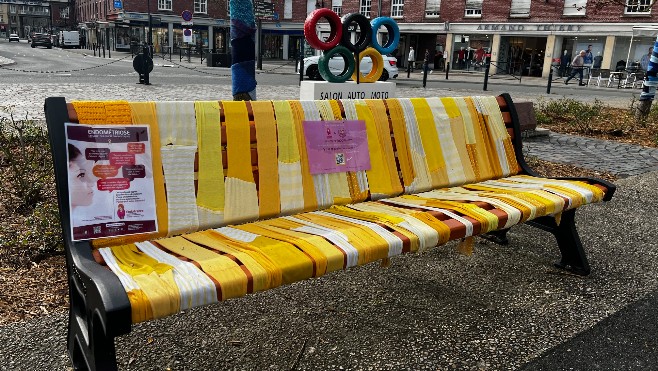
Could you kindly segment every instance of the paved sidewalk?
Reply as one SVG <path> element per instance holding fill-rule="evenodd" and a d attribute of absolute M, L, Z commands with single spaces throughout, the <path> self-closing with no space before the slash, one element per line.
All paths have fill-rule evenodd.
<path fill-rule="evenodd" d="M 11 59 L 0 56 L 0 66 L 6 66 L 14 64 L 16 62 Z"/>

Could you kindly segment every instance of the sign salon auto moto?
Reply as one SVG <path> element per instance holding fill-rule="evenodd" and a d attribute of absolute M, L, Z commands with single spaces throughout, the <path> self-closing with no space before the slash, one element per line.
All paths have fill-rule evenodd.
<path fill-rule="evenodd" d="M 529 31 L 544 31 L 573 32 L 577 32 L 581 31 L 582 25 L 571 25 L 539 24 L 479 24 L 477 28 L 478 31 L 514 31 L 518 32 Z"/>

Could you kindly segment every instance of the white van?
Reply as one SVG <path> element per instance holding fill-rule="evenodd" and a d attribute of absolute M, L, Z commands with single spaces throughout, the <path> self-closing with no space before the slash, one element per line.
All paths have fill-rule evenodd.
<path fill-rule="evenodd" d="M 59 46 L 63 48 L 80 48 L 80 38 L 79 31 L 60 31 L 59 36 Z"/>

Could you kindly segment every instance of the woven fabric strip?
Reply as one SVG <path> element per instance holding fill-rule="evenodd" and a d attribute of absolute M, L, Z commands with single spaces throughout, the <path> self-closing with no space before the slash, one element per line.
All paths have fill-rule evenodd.
<path fill-rule="evenodd" d="M 168 235 L 173 236 L 179 234 L 192 232 L 197 230 L 199 225 L 196 201 L 194 179 L 194 164 L 197 147 L 193 146 L 176 146 L 170 145 L 161 148 L 164 177 L 166 184 L 166 188 L 168 212 Z"/>
<path fill-rule="evenodd" d="M 290 214 L 302 211 L 304 207 L 304 193 L 301 169 L 299 150 L 297 143 L 297 136 L 292 116 L 292 111 L 290 106 L 287 102 L 281 101 L 273 102 L 277 121 L 278 157 L 278 172 L 281 214 Z"/>
<path fill-rule="evenodd" d="M 259 190 L 258 194 L 259 202 L 259 218 L 265 218 L 279 215 L 281 206 L 280 195 L 277 153 L 277 130 L 274 112 L 274 108 L 271 102 L 265 101 L 261 102 L 253 101 L 250 103 L 254 117 L 254 123 L 256 130 L 258 162 L 258 176 Z"/>
<path fill-rule="evenodd" d="M 160 129 L 161 143 L 164 146 L 172 144 L 176 145 L 197 146 L 197 134 L 194 102 L 157 102 L 156 107 L 158 121 Z"/>
<path fill-rule="evenodd" d="M 195 102 L 198 145 L 198 169 L 197 196 L 196 201 L 200 228 L 205 229 L 220 225 L 224 220 L 223 212 L 225 201 L 225 189 L 222 159 L 221 140 L 220 109 L 217 101 Z"/>

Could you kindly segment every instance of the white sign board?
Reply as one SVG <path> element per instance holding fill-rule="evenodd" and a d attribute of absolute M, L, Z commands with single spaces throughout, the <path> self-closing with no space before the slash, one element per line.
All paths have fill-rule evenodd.
<path fill-rule="evenodd" d="M 300 100 L 327 100 L 350 99 L 384 99 L 396 97 L 396 84 L 393 82 L 386 82 L 364 83 L 356 84 L 356 82 L 350 81 L 343 83 L 331 83 L 324 81 L 302 81 L 300 88 Z"/>

